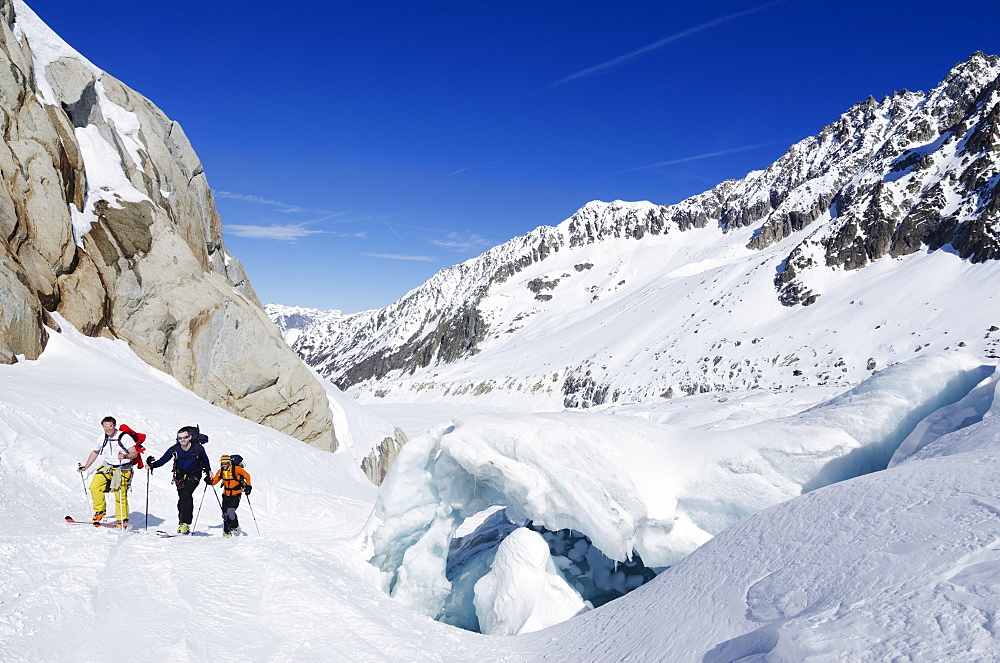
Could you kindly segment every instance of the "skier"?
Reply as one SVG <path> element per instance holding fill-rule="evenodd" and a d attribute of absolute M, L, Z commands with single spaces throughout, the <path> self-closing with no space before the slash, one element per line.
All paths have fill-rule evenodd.
<path fill-rule="evenodd" d="M 155 468 L 162 466 L 172 458 L 174 462 L 172 483 L 176 485 L 178 496 L 177 508 L 179 525 L 177 532 L 181 534 L 189 534 L 193 516 L 193 494 L 204 471 L 206 481 L 211 475 L 210 462 L 203 446 L 195 441 L 199 433 L 198 428 L 191 426 L 185 426 L 178 431 L 175 443 L 157 460 L 151 455 L 146 458 L 151 471 Z"/>
<path fill-rule="evenodd" d="M 101 456 L 102 461 L 93 478 L 90 488 L 94 509 L 93 522 L 100 522 L 106 514 L 107 504 L 105 494 L 111 492 L 115 494 L 115 505 L 116 527 L 126 528 L 128 524 L 129 508 L 127 493 L 132 476 L 132 460 L 139 455 L 130 436 L 127 443 L 121 440 L 127 434 L 118 431 L 116 418 L 109 416 L 103 419 L 101 423 L 104 431 L 104 440 L 100 447 L 92 451 L 84 465 L 78 465 L 78 472 L 84 472 Z"/>
<path fill-rule="evenodd" d="M 251 477 L 242 466 L 242 460 L 240 456 L 223 455 L 220 459 L 220 469 L 213 478 L 206 476 L 205 481 L 211 485 L 215 485 L 221 480 L 224 486 L 222 501 L 222 506 L 224 521 L 224 537 L 230 537 L 239 535 L 239 524 L 236 511 L 239 506 L 242 494 L 250 495 L 252 491 Z"/>

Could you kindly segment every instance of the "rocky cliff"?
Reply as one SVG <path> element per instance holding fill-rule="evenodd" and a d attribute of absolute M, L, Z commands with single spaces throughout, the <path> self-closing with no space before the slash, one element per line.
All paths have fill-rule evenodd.
<path fill-rule="evenodd" d="M 203 167 L 180 127 L 146 99 L 91 64 L 51 32 L 21 0 L 0 0 L 0 267 L 0 362 L 38 358 L 54 325 L 50 312 L 57 312 L 86 334 L 124 339 L 143 360 L 174 377 L 208 401 L 324 449 L 336 449 L 330 407 L 323 389 L 284 342 L 264 312 L 239 261 L 228 253 Z"/>

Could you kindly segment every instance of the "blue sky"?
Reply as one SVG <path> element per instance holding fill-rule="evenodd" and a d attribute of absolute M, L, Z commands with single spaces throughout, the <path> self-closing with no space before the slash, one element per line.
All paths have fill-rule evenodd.
<path fill-rule="evenodd" d="M 352 312 L 387 305 L 437 272 L 541 225 L 556 225 L 590 200 L 642 200 L 670 204 L 771 163 L 791 144 L 817 132 L 856 102 L 906 89 L 927 91 L 976 50 L 1000 55 L 1000 2 L 973 0 L 951 6 L 935 2 L 606 2 L 571 0 L 416 2 L 178 2 L 27 0 L 39 16 L 88 59 L 152 100 L 183 127 L 201 159 L 216 196 L 228 248 L 243 261 L 262 301 Z"/>

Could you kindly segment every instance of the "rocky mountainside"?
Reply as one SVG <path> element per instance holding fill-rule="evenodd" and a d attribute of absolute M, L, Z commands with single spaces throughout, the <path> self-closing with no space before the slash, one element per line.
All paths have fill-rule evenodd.
<path fill-rule="evenodd" d="M 589 406 L 701 392 L 859 382 L 874 370 L 921 350 L 970 347 L 988 355 L 995 352 L 992 299 L 1000 283 L 996 260 L 1000 255 L 1000 58 L 976 52 L 928 93 L 906 91 L 858 103 L 817 134 L 790 147 L 774 164 L 673 205 L 591 202 L 556 227 L 542 227 L 438 274 L 387 308 L 350 315 L 285 318 L 284 332 L 300 355 L 320 373 L 361 398 L 519 401 L 536 407 Z"/>
<path fill-rule="evenodd" d="M 59 329 L 50 313 L 58 313 L 85 334 L 123 339 L 145 362 L 172 375 L 191 390 L 216 405 L 330 451 L 336 448 L 331 412 L 324 389 L 285 344 L 263 310 L 240 263 L 227 251 L 211 193 L 201 164 L 180 127 L 146 99 L 86 60 L 55 35 L 21 0 L 0 0 L 0 176 L 0 362 L 38 358 L 52 330 Z"/>

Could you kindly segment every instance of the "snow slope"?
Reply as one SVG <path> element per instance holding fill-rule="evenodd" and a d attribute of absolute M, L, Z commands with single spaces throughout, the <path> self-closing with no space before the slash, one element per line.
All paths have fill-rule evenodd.
<path fill-rule="evenodd" d="M 475 636 L 416 615 L 375 589 L 370 568 L 359 556 L 354 540 L 371 508 L 376 489 L 363 477 L 349 453 L 330 454 L 209 405 L 135 357 L 123 342 L 86 338 L 70 328 L 52 338 L 40 360 L 0 367 L 0 589 L 0 657 L 5 661 L 124 661 L 140 657 L 161 661 L 201 661 L 226 655 L 241 660 L 318 660 L 353 661 L 482 659 L 497 649 Z M 198 423 L 211 438 L 207 450 L 215 468 L 222 453 L 242 453 L 255 485 L 251 507 L 244 501 L 239 513 L 246 537 L 222 540 L 220 512 L 210 489 L 195 494 L 201 505 L 196 536 L 161 540 L 152 530 L 176 528 L 176 495 L 166 467 L 156 471 L 149 482 L 149 532 L 143 530 L 147 479 L 140 472 L 131 493 L 132 524 L 141 529 L 124 533 L 62 523 L 64 514 L 87 518 L 92 511 L 75 468 L 101 438 L 100 419 L 109 414 L 150 436 L 146 446 L 156 456 L 165 451 L 180 426 Z"/>
<path fill-rule="evenodd" d="M 144 657 L 168 661 L 202 661 L 226 656 L 255 661 L 734 661 L 776 661 L 993 660 L 1000 655 L 995 633 L 1000 579 L 1000 504 L 994 488 L 1000 454 L 995 374 L 974 388 L 964 384 L 965 398 L 912 422 L 891 469 L 822 488 L 742 518 L 647 584 L 622 598 L 557 625 L 516 637 L 478 635 L 422 617 L 379 591 L 377 573 L 363 560 L 358 536 L 377 498 L 347 452 L 329 454 L 212 407 L 136 358 L 123 342 L 86 338 L 68 329 L 55 335 L 40 360 L 0 367 L 0 647 L 4 661 L 74 660 L 106 662 Z M 207 492 L 196 535 L 164 540 L 142 530 L 126 532 L 64 525 L 63 514 L 84 515 L 90 510 L 76 467 L 100 435 L 99 419 L 111 413 L 150 436 L 150 451 L 161 454 L 179 426 L 196 422 L 212 436 L 208 449 L 214 464 L 221 453 L 242 453 L 254 478 L 253 515 L 246 503 L 239 510 L 247 536 L 222 540 L 219 514 Z M 745 404 L 701 396 L 675 400 L 664 409 L 586 415 L 678 429 L 684 425 L 695 435 L 759 424 L 794 430 L 797 418 L 818 418 L 835 406 L 842 421 L 870 422 L 856 392 L 795 417 L 800 402 L 828 400 L 829 390 L 806 395 L 754 394 Z M 530 535 L 518 534 L 496 564 L 484 593 L 541 582 L 550 588 L 533 594 L 566 597 Z M 559 601 L 530 602 L 508 593 L 488 617 L 514 632 L 518 620 L 547 619 Z M 149 482 L 150 528 L 174 528 L 176 494 L 161 470 Z M 939 387 L 926 359 L 896 372 L 909 371 L 911 393 Z M 132 493 L 132 522 L 143 525 L 146 483 L 140 474 Z M 476 427 L 467 422 L 463 434 L 475 437 Z M 427 421 L 427 407 L 414 420 Z"/>
<path fill-rule="evenodd" d="M 581 660 L 650 661 L 767 661 L 771 663 L 805 661 L 988 661 L 1000 658 L 997 624 L 1000 607 L 1000 502 L 995 478 L 1000 468 L 1000 404 L 995 400 L 997 381 L 995 375 L 956 409 L 977 411 L 982 420 L 940 437 L 922 453 L 887 470 L 820 489 L 742 520 L 649 584 L 616 602 L 614 610 L 596 610 L 544 633 L 523 637 L 543 655 L 561 658 L 560 652 L 574 651 Z"/>

